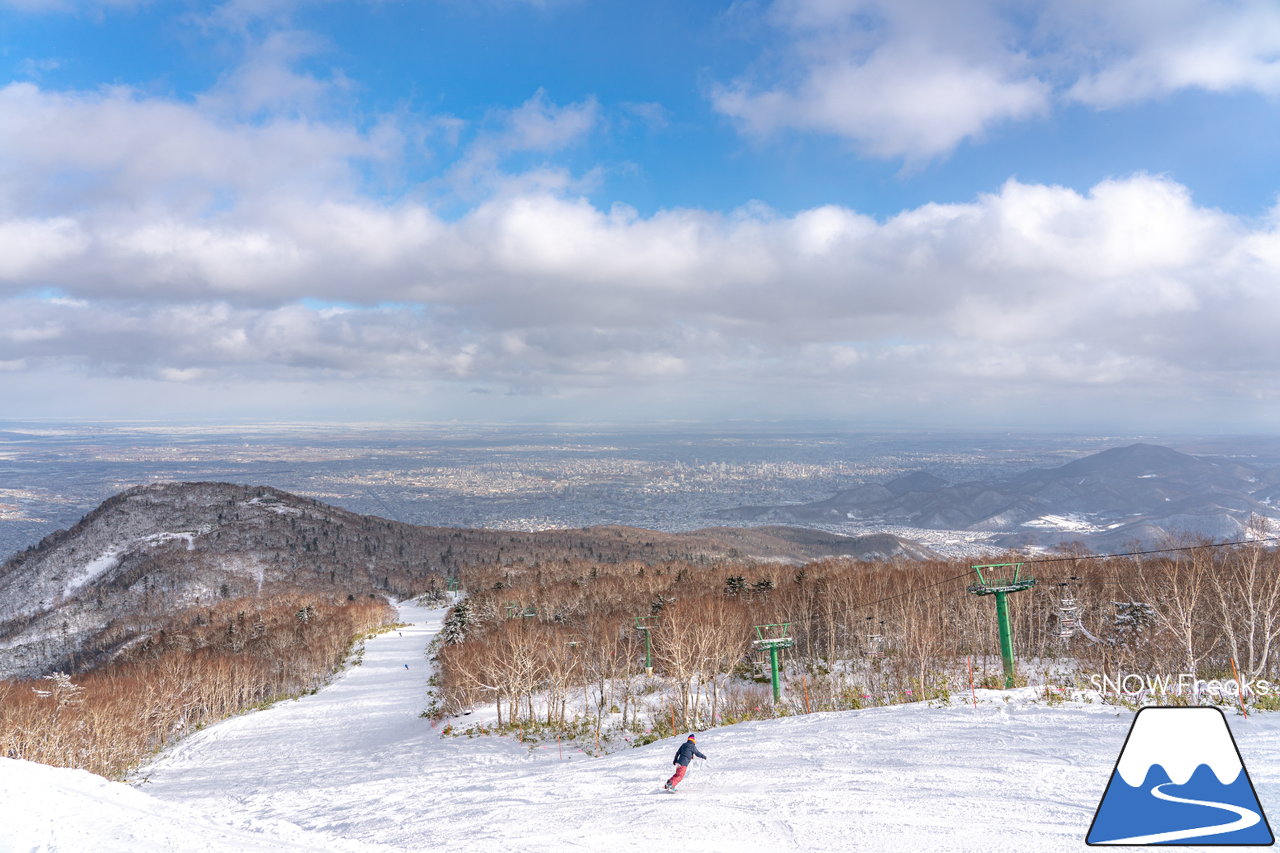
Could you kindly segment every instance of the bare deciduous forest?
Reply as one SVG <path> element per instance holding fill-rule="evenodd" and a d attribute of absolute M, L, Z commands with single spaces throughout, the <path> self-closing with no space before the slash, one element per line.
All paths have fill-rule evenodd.
<path fill-rule="evenodd" d="M 340 666 L 359 638 L 392 621 L 395 610 L 381 598 L 344 600 L 284 591 L 264 598 L 225 600 L 209 608 L 193 608 L 153 636 L 130 648 L 113 663 L 76 677 L 59 672 L 37 680 L 0 682 L 0 755 L 87 770 L 116 779 L 167 744 L 206 725 L 247 709 L 316 689 Z"/>
<path fill-rule="evenodd" d="M 479 704 L 497 703 L 501 728 L 526 730 L 540 726 L 569 730 L 617 728 L 650 739 L 683 730 L 753 718 L 947 697 L 970 689 L 969 665 L 977 687 L 1004 686 L 993 599 L 966 592 L 975 577 L 967 563 L 945 561 L 866 563 L 824 559 L 798 567 L 773 564 L 663 562 L 657 565 L 566 562 L 518 571 L 500 566 L 469 570 L 463 578 L 469 596 L 450 615 L 439 652 L 441 712 L 455 713 Z M 1232 679 L 1233 661 L 1242 681 L 1265 678 L 1280 669 L 1280 555 L 1259 545 L 1202 546 L 1155 554 L 1102 559 L 1082 555 L 1025 565 L 1040 581 L 1029 590 L 1009 596 L 1013 641 L 1018 655 L 1018 683 L 1043 686 L 1050 701 L 1086 687 L 1089 673 L 1194 673 L 1202 679 Z M 767 654 L 753 647 L 755 625 L 786 623 L 795 645 L 784 651 L 784 699 L 776 707 L 769 692 Z M 645 651 L 636 617 L 648 617 L 654 678 L 642 678 Z M 1207 701 L 1204 696 L 1183 696 L 1180 701 Z M 1275 698 L 1250 697 L 1264 707 Z"/>

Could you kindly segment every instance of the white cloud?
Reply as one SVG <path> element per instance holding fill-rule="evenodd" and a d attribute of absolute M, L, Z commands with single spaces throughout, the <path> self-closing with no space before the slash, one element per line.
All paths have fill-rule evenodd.
<path fill-rule="evenodd" d="M 1280 216 L 1254 223 L 1197 204 L 1186 188 L 1166 178 L 1142 174 L 1101 182 L 1088 192 L 1013 181 L 966 204 L 925 204 L 883 221 L 835 204 L 784 215 L 756 203 L 726 214 L 687 208 L 642 215 L 623 204 L 604 209 L 541 177 L 505 187 L 449 218 L 417 199 L 378 199 L 363 190 L 361 171 L 370 163 L 397 163 L 402 147 L 397 135 L 298 118 L 209 115 L 200 106 L 115 88 L 93 93 L 52 93 L 25 82 L 0 89 L 0 322 L 0 358 L 7 382 L 54 388 L 68 376 L 136 377 L 192 390 L 268 381 L 344 390 L 389 382 L 577 397 L 658 389 L 696 401 L 759 398 L 774 406 L 833 399 L 926 405 L 1006 395 L 1032 411 L 1083 388 L 1112 401 L 1142 393 L 1171 406 L 1224 394 L 1268 396 L 1265 376 L 1280 366 L 1280 343 L 1269 326 L 1280 313 Z M 560 107 L 540 92 L 518 108 L 493 116 L 477 139 L 489 147 L 496 181 L 506 178 L 499 152 L 541 153 L 576 144 L 601 121 L 593 100 Z"/>
<path fill-rule="evenodd" d="M 1140 0 L 1125 3 L 1091 0 L 1068 4 L 1037 0 L 1018 4 L 989 0 L 963 4 L 937 0 L 775 0 L 765 16 L 781 36 L 780 61 L 760 61 L 752 73 L 711 89 L 712 104 L 752 135 L 765 136 L 787 129 L 819 132 L 846 139 L 873 156 L 922 160 L 945 155 L 965 140 L 980 138 L 1003 123 L 1040 116 L 1068 100 L 1106 108 L 1193 88 L 1216 92 L 1250 90 L 1273 95 L 1280 92 L 1280 7 L 1271 0 Z"/>
<path fill-rule="evenodd" d="M 787 127 L 819 131 L 854 140 L 871 155 L 923 159 L 947 152 L 964 139 L 979 135 L 991 125 L 1044 112 L 1050 87 L 1033 75 L 1026 57 L 1004 41 L 1000 19 L 981 5 L 949 3 L 944 0 L 909 0 L 832 3 L 821 0 L 792 0 L 775 4 L 771 16 L 792 41 L 791 81 L 761 89 L 746 80 L 714 90 L 713 101 L 718 110 L 740 121 L 751 133 L 768 134 Z"/>
<path fill-rule="evenodd" d="M 60 68 L 63 64 L 59 59 L 47 58 L 38 59 L 32 58 L 25 58 L 18 63 L 17 68 L 22 75 L 35 80 L 41 80 L 47 72 L 54 71 Z"/>
<path fill-rule="evenodd" d="M 534 95 L 518 108 L 510 111 L 505 118 L 507 129 L 497 137 L 497 146 L 508 151 L 533 151 L 544 152 L 560 150 L 584 138 L 595 126 L 598 120 L 599 108 L 595 98 L 589 98 L 582 102 L 561 107 L 549 102 L 545 90 L 539 89 Z"/>
<path fill-rule="evenodd" d="M 378 127 L 366 133 L 350 127 L 291 117 L 252 121 L 212 117 L 191 104 L 142 96 L 126 88 L 115 87 L 92 93 L 51 93 L 27 82 L 0 87 L 0 146 L 7 154 L 0 162 L 0 211 L 12 212 L 71 209 L 123 213 L 126 209 L 151 218 L 161 214 L 194 217 L 282 192 L 319 197 L 350 196 L 361 182 L 358 165 L 400 157 L 401 138 Z"/>
<path fill-rule="evenodd" d="M 325 47 L 324 42 L 308 32 L 278 29 L 259 41 L 247 44 L 244 60 L 221 77 L 217 86 L 198 100 L 203 112 L 235 116 L 274 115 L 316 116 L 323 115 L 329 102 L 336 96 L 350 89 L 350 84 L 340 72 L 333 72 L 327 80 L 298 70 L 299 63 L 321 53 Z"/>
<path fill-rule="evenodd" d="M 0 97 L 22 100 L 37 119 L 7 118 L 9 133 L 20 133 L 30 119 L 52 129 L 80 123 L 103 128 L 97 147 L 79 148 L 69 133 L 50 134 L 59 159 L 17 146 L 27 157 L 3 173 L 8 189 L 53 204 L 36 190 L 69 161 L 95 191 L 80 194 L 75 212 L 0 217 L 0 285 L 9 295 L 0 314 L 0 361 L 14 365 L 8 376 L 55 369 L 143 377 L 195 386 L 263 380 L 332 383 L 398 379 L 569 395 L 629 386 L 708 390 L 745 384 L 778 389 L 778 398 L 857 387 L 857 394 L 929 401 L 987 393 L 994 383 L 1039 401 L 1086 386 L 1128 395 L 1134 382 L 1175 395 L 1258 389 L 1257 371 L 1276 368 L 1280 348 L 1265 319 L 1280 315 L 1280 219 L 1254 224 L 1196 204 L 1184 186 L 1146 174 L 1102 182 L 1088 192 L 1015 182 L 966 204 L 927 204 L 882 221 L 836 205 L 783 216 L 757 203 L 729 214 L 678 208 L 644 216 L 622 205 L 605 211 L 583 199 L 545 190 L 499 193 L 451 221 L 415 201 L 374 202 L 342 178 L 350 160 L 370 153 L 368 137 L 341 127 L 288 126 L 302 145 L 315 145 L 327 163 L 314 183 L 282 169 L 243 179 L 235 152 L 253 144 L 270 161 L 273 126 L 213 122 L 178 104 L 146 102 L 129 93 L 69 97 L 9 86 Z M 96 173 L 142 173 L 128 144 L 155 114 L 163 115 L 183 146 L 219 152 L 212 160 L 174 158 L 164 181 L 151 176 L 131 196 L 99 188 Z M 194 184 L 214 197 L 231 187 L 234 200 L 214 212 L 190 205 L 171 186 Z"/>
<path fill-rule="evenodd" d="M 624 102 L 620 104 L 624 112 L 635 118 L 650 130 L 662 130 L 670 126 L 672 119 L 671 111 L 658 102 Z"/>
<path fill-rule="evenodd" d="M 81 257 L 86 249 L 86 237 L 78 223 L 73 218 L 63 216 L 46 219 L 11 219 L 0 223 L 0 282 L 21 280 L 34 281 L 47 270 L 57 268 L 63 261 Z"/>
<path fill-rule="evenodd" d="M 1113 107 L 1189 88 L 1218 92 L 1251 90 L 1270 95 L 1280 94 L 1280 6 L 1270 0 L 1158 0 L 1117 3 L 1092 0 L 1074 6 L 1072 15 L 1054 20 L 1054 24 L 1077 43 L 1093 48 L 1087 55 L 1082 49 L 1079 55 L 1096 57 L 1081 68 L 1080 75 L 1067 89 L 1067 97 L 1098 107 Z"/>
<path fill-rule="evenodd" d="M 512 174 L 503 167 L 512 156 L 547 156 L 581 144 L 600 124 L 600 106 L 594 97 L 562 106 L 551 101 L 544 90 L 540 89 L 516 109 L 492 109 L 464 153 L 449 171 L 447 182 L 452 192 L 462 197 L 471 199 L 496 193 L 512 194 L 534 190 L 567 191 L 583 191 L 594 176 L 576 178 L 562 168 L 547 163 Z"/>

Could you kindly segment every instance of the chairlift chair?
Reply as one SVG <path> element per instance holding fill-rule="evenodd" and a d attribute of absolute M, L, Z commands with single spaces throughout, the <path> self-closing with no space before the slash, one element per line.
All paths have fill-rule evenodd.
<path fill-rule="evenodd" d="M 1056 584 L 1063 589 L 1059 604 L 1059 621 L 1057 636 L 1063 639 L 1068 639 L 1076 633 L 1079 627 L 1079 616 L 1077 603 L 1069 589 L 1069 581 L 1064 581 Z"/>
<path fill-rule="evenodd" d="M 879 659 L 884 657 L 883 638 L 883 629 L 884 621 L 880 620 L 880 633 L 871 633 L 866 636 L 867 644 L 867 648 L 866 657 L 873 659 Z M 872 617 L 866 617 L 868 622 L 872 622 Z"/>

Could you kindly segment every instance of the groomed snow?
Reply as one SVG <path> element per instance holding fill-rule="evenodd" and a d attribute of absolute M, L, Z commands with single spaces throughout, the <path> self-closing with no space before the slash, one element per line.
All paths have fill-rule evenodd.
<path fill-rule="evenodd" d="M 423 648 L 440 626 L 443 612 L 402 605 L 401 618 L 413 626 L 370 640 L 362 662 L 320 693 L 218 724 L 185 741 L 145 770 L 137 791 L 75 772 L 0 761 L 0 793 L 23 814 L 16 835 L 5 831 L 0 850 L 186 850 L 181 839 L 199 837 L 204 851 L 286 849 L 289 844 L 321 849 L 507 851 L 648 851 L 675 848 L 691 851 L 1079 851 L 1133 717 L 1104 706 L 1046 706 L 1030 702 L 1033 691 L 979 691 L 980 707 L 911 705 L 746 723 L 699 733 L 699 747 L 711 760 L 693 770 L 676 795 L 661 792 L 678 739 L 595 758 L 553 744 L 534 750 L 503 738 L 442 738 L 421 713 L 427 676 Z M 1280 809 L 1280 714 L 1228 719 L 1264 806 Z M 136 843 L 141 836 L 166 839 L 160 845 Z"/>
<path fill-rule="evenodd" d="M 167 853 L 203 853 L 207 851 L 356 851 L 368 849 L 364 844 L 335 841 L 305 833 L 286 823 L 273 825 L 259 821 L 237 820 L 238 827 L 216 816 L 183 805 L 163 802 L 134 789 L 81 770 L 72 770 L 0 757 L 0 802 L 4 821 L 0 828 L 0 850 L 4 853 L 53 853 L 57 851 L 91 851 L 95 853 L 140 853 L 145 850 Z"/>

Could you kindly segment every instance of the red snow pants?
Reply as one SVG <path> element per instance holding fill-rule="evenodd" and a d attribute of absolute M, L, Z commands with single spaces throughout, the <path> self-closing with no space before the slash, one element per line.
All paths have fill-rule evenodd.
<path fill-rule="evenodd" d="M 677 765 L 673 776 L 669 779 L 667 784 L 674 787 L 683 779 L 687 771 L 687 766 L 683 765 Z"/>

